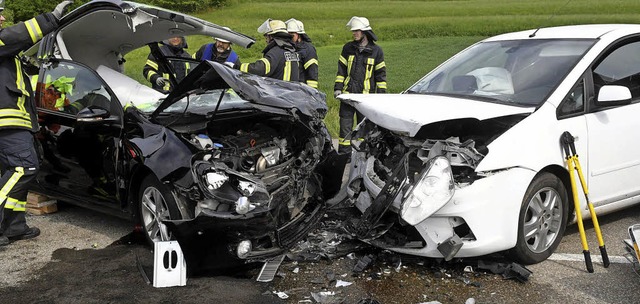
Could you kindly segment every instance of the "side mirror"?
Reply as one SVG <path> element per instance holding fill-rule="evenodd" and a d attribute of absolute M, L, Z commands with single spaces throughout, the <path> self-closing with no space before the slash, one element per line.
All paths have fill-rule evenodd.
<path fill-rule="evenodd" d="M 601 106 L 611 106 L 629 104 L 631 101 L 632 96 L 630 91 L 628 87 L 616 85 L 605 85 L 600 88 L 597 98 L 596 105 Z"/>
<path fill-rule="evenodd" d="M 110 112 L 107 110 L 98 106 L 92 105 L 83 109 L 77 113 L 76 118 L 77 122 L 89 122 L 100 121 L 106 119 L 110 117 Z"/>

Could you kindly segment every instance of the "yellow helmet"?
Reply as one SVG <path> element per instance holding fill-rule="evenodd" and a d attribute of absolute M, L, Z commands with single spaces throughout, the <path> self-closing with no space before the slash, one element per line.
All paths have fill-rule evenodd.
<path fill-rule="evenodd" d="M 276 33 L 287 33 L 287 29 L 286 25 L 283 21 L 279 20 L 276 20 L 268 19 L 256 30 L 260 33 L 266 35 L 272 35 Z"/>

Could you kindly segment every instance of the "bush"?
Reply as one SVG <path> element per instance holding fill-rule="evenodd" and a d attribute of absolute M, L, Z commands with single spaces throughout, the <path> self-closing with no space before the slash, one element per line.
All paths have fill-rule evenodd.
<path fill-rule="evenodd" d="M 22 0 L 5 0 L 5 8 L 11 13 L 7 15 L 10 24 L 28 20 L 39 14 L 46 12 L 51 12 L 60 1 L 42 0 L 32 0 L 28 1 Z M 225 5 L 228 0 L 138 0 L 136 2 L 149 4 L 180 12 L 188 13 L 206 10 L 213 7 L 221 7 Z M 74 9 L 91 0 L 75 0 L 70 9 Z"/>

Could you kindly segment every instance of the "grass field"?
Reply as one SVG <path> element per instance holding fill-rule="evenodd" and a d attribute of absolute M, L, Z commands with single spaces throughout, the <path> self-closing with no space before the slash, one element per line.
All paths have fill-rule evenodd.
<path fill-rule="evenodd" d="M 226 26 L 256 38 L 257 43 L 249 49 L 236 49 L 243 62 L 251 62 L 261 57 L 261 52 L 265 45 L 264 40 L 255 30 L 267 18 L 286 20 L 293 17 L 304 22 L 306 31 L 313 40 L 318 52 L 320 72 L 320 90 L 326 93 L 330 111 L 325 120 L 332 134 L 338 134 L 338 102 L 332 97 L 333 83 L 337 69 L 337 61 L 342 45 L 351 39 L 351 34 L 344 24 L 354 15 L 368 17 L 385 53 L 389 93 L 401 92 L 441 62 L 465 47 L 486 37 L 506 32 L 558 25 L 593 23 L 637 23 L 640 19 L 640 0 L 550 0 L 509 1 L 503 0 L 433 1 L 316 1 L 307 0 L 289 1 L 283 0 L 275 1 L 230 0 L 226 7 L 195 15 L 211 22 Z M 146 84 L 141 72 L 149 50 L 141 49 L 127 55 L 127 74 Z M 211 37 L 190 37 L 188 41 L 192 54 L 202 45 L 212 41 Z"/>

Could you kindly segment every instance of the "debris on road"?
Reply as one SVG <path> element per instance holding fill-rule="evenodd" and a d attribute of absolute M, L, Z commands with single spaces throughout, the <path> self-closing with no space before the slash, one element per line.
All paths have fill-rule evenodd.
<path fill-rule="evenodd" d="M 482 260 L 478 260 L 478 269 L 483 269 L 488 270 L 495 274 L 500 274 L 506 279 L 515 279 L 523 283 L 527 281 L 529 277 L 533 272 L 521 265 L 516 263 L 503 263 L 491 261 L 492 262 L 486 262 Z"/>

